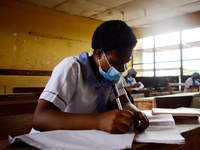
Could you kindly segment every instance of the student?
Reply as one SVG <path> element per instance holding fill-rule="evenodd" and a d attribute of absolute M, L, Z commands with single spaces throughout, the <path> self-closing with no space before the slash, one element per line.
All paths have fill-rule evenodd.
<path fill-rule="evenodd" d="M 129 69 L 127 75 L 126 75 L 122 77 L 121 77 L 119 82 L 121 82 L 123 86 L 127 89 L 130 89 L 135 88 L 140 89 L 144 88 L 144 86 L 141 82 L 137 83 L 135 79 L 136 75 L 137 75 L 137 71 L 134 69 Z"/>
<path fill-rule="evenodd" d="M 200 74 L 197 72 L 196 72 L 192 74 L 192 76 L 185 81 L 185 87 L 183 92 L 186 93 L 188 88 L 191 88 L 197 86 L 195 87 L 199 87 L 200 83 L 197 81 L 200 77 Z"/>
<path fill-rule="evenodd" d="M 34 114 L 33 123 L 33 127 L 37 130 L 42 131 L 46 131 L 59 129 L 70 130 L 86 130 L 95 129 L 105 131 L 111 133 L 124 133 L 128 131 L 130 127 L 134 124 L 134 132 L 137 133 L 146 129 L 149 124 L 147 117 L 130 102 L 127 98 L 125 91 L 119 83 L 118 86 L 123 110 L 118 109 L 114 94 L 112 91 L 112 85 L 117 82 L 125 70 L 125 65 L 131 58 L 133 49 L 137 43 L 137 39 L 133 33 L 131 28 L 127 26 L 123 21 L 113 20 L 102 23 L 95 31 L 92 40 L 92 48 L 94 49 L 93 54 L 89 56 L 87 52 L 83 52 L 77 57 L 73 56 L 65 59 L 59 64 L 54 69 L 51 77 L 40 97 Z M 110 100 L 117 109 L 108 111 L 105 104 Z"/>

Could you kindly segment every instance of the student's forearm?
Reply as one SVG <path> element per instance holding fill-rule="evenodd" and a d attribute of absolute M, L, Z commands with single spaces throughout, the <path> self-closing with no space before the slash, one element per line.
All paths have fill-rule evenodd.
<path fill-rule="evenodd" d="M 61 111 L 52 103 L 42 99 L 43 100 L 40 100 L 36 108 L 34 115 L 33 122 L 33 126 L 36 130 L 45 131 L 49 130 L 66 129 L 70 130 L 81 129 L 98 129 L 98 120 L 97 118 L 101 117 L 97 114 L 78 114 L 66 113 Z"/>
<path fill-rule="evenodd" d="M 131 86 L 125 87 L 127 89 L 135 88 L 140 87 L 140 84 L 136 84 L 138 83 L 135 84 Z"/>
<path fill-rule="evenodd" d="M 98 115 L 100 114 L 76 114 L 66 113 L 55 110 L 45 110 L 44 112 L 37 115 L 36 113 L 34 117 L 33 127 L 37 130 L 41 131 L 58 130 L 58 129 L 63 130 L 86 130 L 95 129 L 99 129 L 99 119 L 98 121 L 99 116 Z"/>
<path fill-rule="evenodd" d="M 95 129 L 105 131 L 111 133 L 123 133 L 128 131 L 130 126 L 132 125 L 132 115 L 130 112 L 116 109 L 104 113 L 92 114 L 74 114 L 70 113 L 62 112 L 52 103 L 45 100 L 40 100 L 40 101 L 37 106 L 34 114 L 33 123 L 33 127 L 37 130 L 41 131 L 58 130 L 86 130 Z"/>

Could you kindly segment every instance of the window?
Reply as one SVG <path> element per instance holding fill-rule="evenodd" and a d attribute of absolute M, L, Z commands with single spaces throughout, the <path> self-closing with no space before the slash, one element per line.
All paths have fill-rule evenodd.
<path fill-rule="evenodd" d="M 154 76 L 174 76 L 191 75 L 195 72 L 200 72 L 199 64 L 200 64 L 200 27 L 186 30 L 179 31 L 165 34 L 152 36 L 139 39 L 133 53 L 133 68 L 137 70 L 138 72 L 137 76 L 142 77 L 147 76 L 145 77 Z"/>
<path fill-rule="evenodd" d="M 179 47 L 180 41 L 180 32 L 172 32 L 174 33 L 169 33 L 155 36 L 155 62 L 156 76 L 170 76 L 179 75 L 180 73 L 180 51 Z"/>
<path fill-rule="evenodd" d="M 200 60 L 200 35 L 200 28 L 196 28 L 192 29 L 184 30 L 182 32 L 182 39 L 183 55 L 183 75 L 191 75 L 195 72 L 200 72 L 200 66 L 199 68 Z"/>
<path fill-rule="evenodd" d="M 141 39 L 138 39 L 138 42 L 134 50 L 133 55 L 133 68 L 137 70 L 137 76 L 154 76 L 154 72 L 153 71 L 154 65 L 153 46 L 153 36 Z"/>

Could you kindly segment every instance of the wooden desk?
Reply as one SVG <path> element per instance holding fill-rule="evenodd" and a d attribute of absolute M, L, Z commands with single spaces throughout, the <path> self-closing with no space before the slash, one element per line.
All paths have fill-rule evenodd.
<path fill-rule="evenodd" d="M 128 90 L 130 94 L 135 94 L 144 93 L 145 97 L 149 97 L 150 91 L 149 89 L 141 89 L 137 91 L 136 90 L 128 89 L 126 90 Z"/>
<path fill-rule="evenodd" d="M 135 98 L 134 100 L 134 104 L 138 109 L 143 110 L 151 110 L 152 108 L 156 108 L 156 102 L 155 97 L 145 97 L 143 98 Z"/>
<path fill-rule="evenodd" d="M 179 131 L 185 139 L 186 141 L 186 143 L 182 145 L 166 144 L 147 143 L 139 143 L 133 142 L 132 147 L 132 148 L 126 150 L 184 150 L 182 149 L 187 150 L 189 149 L 194 150 L 199 150 L 200 148 L 200 144 L 199 146 L 200 140 L 200 119 L 198 120 L 180 120 L 176 121 L 176 125 Z M 36 148 L 29 146 L 23 143 L 19 143 L 10 147 L 8 140 L 2 140 L 4 141 L 0 141 L 0 149 L 9 150 L 26 150 L 24 149 L 36 150 Z"/>
<path fill-rule="evenodd" d="M 195 87 L 197 88 L 188 88 L 187 91 L 188 93 L 193 92 L 199 92 L 199 87 Z"/>
<path fill-rule="evenodd" d="M 199 94 L 198 92 L 195 92 L 191 93 L 180 93 L 167 95 L 157 96 L 151 97 L 137 98 L 134 99 L 134 103 L 137 108 L 141 110 L 151 110 L 151 109 L 156 107 L 161 108 L 171 108 L 186 107 L 190 107 L 190 104 L 194 96 L 194 95 Z"/>

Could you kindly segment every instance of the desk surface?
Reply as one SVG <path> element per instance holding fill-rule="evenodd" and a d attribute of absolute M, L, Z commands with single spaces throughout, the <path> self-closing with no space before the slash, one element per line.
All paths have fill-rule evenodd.
<path fill-rule="evenodd" d="M 165 150 L 174 149 L 179 150 L 186 149 L 199 150 L 200 136 L 200 117 L 199 120 L 176 120 L 176 125 L 179 131 L 185 139 L 186 141 L 186 143 L 182 145 L 166 144 L 147 143 L 139 143 L 133 142 L 132 147 L 131 149 L 126 149 L 129 150 Z M 4 149 L 5 150 L 23 150 L 27 149 L 32 150 L 36 150 L 36 148 L 32 147 L 29 146 L 23 143 L 19 143 L 11 147 L 7 139 L 2 141 L 0 141 L 0 150 Z"/>

